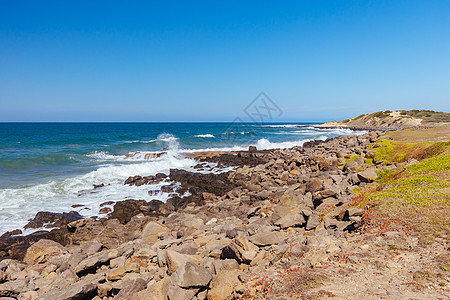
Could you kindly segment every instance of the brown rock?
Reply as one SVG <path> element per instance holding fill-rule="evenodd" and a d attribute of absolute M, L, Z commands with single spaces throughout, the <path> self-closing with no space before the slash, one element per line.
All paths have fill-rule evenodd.
<path fill-rule="evenodd" d="M 308 192 L 313 193 L 322 189 L 322 184 L 323 186 L 322 180 L 318 178 L 311 178 L 311 179 L 307 184 L 306 188 L 306 192 Z"/>
<path fill-rule="evenodd" d="M 137 293 L 130 298 L 132 300 L 166 300 L 170 283 L 170 279 L 169 278 L 165 278 L 161 280 L 150 285 L 150 282 L 146 289 L 143 290 Z"/>
<path fill-rule="evenodd" d="M 115 218 L 118 219 L 121 224 L 124 224 L 130 221 L 132 217 L 142 212 L 141 207 L 146 206 L 147 202 L 144 200 L 136 200 L 128 199 L 130 200 L 125 200 L 116 202 L 113 208 L 113 212 L 111 214 L 111 218 Z"/>
<path fill-rule="evenodd" d="M 199 288 L 208 286 L 209 282 L 211 281 L 212 277 L 211 273 L 206 269 L 194 263 L 190 262 L 186 262 L 178 268 L 171 278 L 171 281 L 177 285 L 182 288 Z"/>
<path fill-rule="evenodd" d="M 223 270 L 218 273 L 212 280 L 210 285 L 210 289 L 207 294 L 207 300 L 225 300 L 232 295 L 235 285 L 239 282 L 238 277 L 241 271 L 235 270 Z"/>
<path fill-rule="evenodd" d="M 378 175 L 375 170 L 371 169 L 369 169 L 358 173 L 358 175 L 359 179 L 363 182 L 369 183 L 375 181 L 378 177 Z"/>
<path fill-rule="evenodd" d="M 170 232 L 170 229 L 164 225 L 160 223 L 153 221 L 151 221 L 144 226 L 142 233 L 142 239 L 144 243 L 153 244 L 157 242 L 158 240 L 158 235 L 161 233 L 166 232 Z"/>
<path fill-rule="evenodd" d="M 136 279 L 135 279 L 127 281 L 124 285 L 120 291 L 114 298 L 114 299 L 119 300 L 126 300 L 130 299 L 133 295 L 139 292 L 145 288 L 147 284 L 147 283 L 144 279 L 140 278 Z"/>
<path fill-rule="evenodd" d="M 24 261 L 28 264 L 42 263 L 45 262 L 52 257 L 57 256 L 63 255 L 68 253 L 67 249 L 60 244 L 54 241 L 45 239 L 41 239 L 30 247 L 28 249 L 25 256 Z"/>
<path fill-rule="evenodd" d="M 168 269 L 167 272 L 170 276 L 171 275 L 182 265 L 187 262 L 191 262 L 193 263 L 200 264 L 201 262 L 201 257 L 198 255 L 192 255 L 182 254 L 172 250 L 168 250 L 167 249 L 165 258 Z"/>
<path fill-rule="evenodd" d="M 280 243 L 282 240 L 282 236 L 280 233 L 276 232 L 259 232 L 252 236 L 251 235 L 250 241 L 256 245 L 259 246 L 267 246 Z"/>
<path fill-rule="evenodd" d="M 314 214 L 310 216 L 309 217 L 306 226 L 306 230 L 316 229 L 315 228 L 320 224 L 320 217 L 318 215 Z"/>

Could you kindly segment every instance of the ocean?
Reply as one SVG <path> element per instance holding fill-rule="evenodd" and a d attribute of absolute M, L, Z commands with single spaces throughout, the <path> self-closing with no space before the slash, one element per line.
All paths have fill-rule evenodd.
<path fill-rule="evenodd" d="M 259 149 L 287 148 L 302 144 L 307 141 L 318 139 L 322 140 L 340 135 L 355 134 L 349 129 L 318 129 L 310 127 L 311 123 L 255 124 L 231 123 L 0 123 L 0 234 L 17 228 L 21 228 L 39 211 L 65 212 L 76 211 L 87 217 L 98 215 L 101 203 L 129 199 L 160 200 L 165 201 L 169 195 L 163 192 L 150 196 L 148 192 L 160 186 L 128 186 L 123 183 L 128 177 L 137 175 L 146 176 L 161 172 L 167 174 L 172 167 L 195 171 L 196 160 L 185 158 L 184 153 L 199 151 L 228 151 L 247 150 L 250 145 L 254 145 Z M 166 153 L 156 158 L 149 157 L 148 153 L 158 153 L 162 151 Z M 102 188 L 92 190 L 94 184 L 105 184 Z M 215 168 L 214 173 L 228 170 Z M 76 208 L 71 205 L 83 205 Z"/>

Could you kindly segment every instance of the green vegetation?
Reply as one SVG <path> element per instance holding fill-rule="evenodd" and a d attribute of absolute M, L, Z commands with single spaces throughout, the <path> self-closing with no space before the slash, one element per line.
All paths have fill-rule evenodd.
<path fill-rule="evenodd" d="M 431 143 L 427 142 L 417 143 L 406 143 L 390 140 L 385 139 L 380 142 L 371 146 L 375 149 L 375 155 L 373 159 L 376 162 L 383 162 L 387 163 L 400 162 L 404 162 L 413 159 L 421 160 L 426 158 L 433 157 L 440 154 L 444 153 L 450 146 L 450 142 L 445 142 Z"/>
<path fill-rule="evenodd" d="M 413 110 L 407 111 L 403 110 L 399 112 L 401 115 L 406 116 L 423 119 L 426 122 L 450 122 L 450 115 L 449 113 L 441 112 L 437 112 L 430 110 Z"/>
<path fill-rule="evenodd" d="M 414 158 L 421 162 L 404 167 L 399 167 L 395 171 L 383 170 L 378 173 L 379 177 L 377 181 L 378 185 L 359 190 L 354 203 L 363 207 L 370 207 L 364 216 L 365 228 L 371 230 L 376 228 L 386 230 L 402 230 L 420 233 L 424 241 L 431 240 L 434 236 L 441 235 L 450 240 L 450 155 L 447 151 L 450 147 L 450 142 L 431 143 L 427 142 L 415 143 L 406 143 L 390 140 L 382 140 L 373 148 L 375 152 L 374 162 L 382 161 L 387 164 L 404 162 Z"/>

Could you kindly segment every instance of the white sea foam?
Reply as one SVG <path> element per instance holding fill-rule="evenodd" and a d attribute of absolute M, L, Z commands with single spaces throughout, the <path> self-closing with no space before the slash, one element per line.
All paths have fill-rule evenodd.
<path fill-rule="evenodd" d="M 179 150 L 178 138 L 169 134 L 161 134 L 154 142 L 161 143 L 163 147 L 169 148 L 166 152 L 158 157 L 153 156 L 157 152 L 140 152 L 131 157 L 120 155 L 113 155 L 104 151 L 97 151 L 86 155 L 93 160 L 101 161 L 102 165 L 96 170 L 83 175 L 75 176 L 61 180 L 56 180 L 43 184 L 14 189 L 6 189 L 0 190 L 0 234 L 10 230 L 23 227 L 38 211 L 66 212 L 77 209 L 83 215 L 88 217 L 99 214 L 100 204 L 107 201 L 118 201 L 126 199 L 142 199 L 146 200 L 157 199 L 165 201 L 169 198 L 167 193 L 159 193 L 153 196 L 148 195 L 148 190 L 158 190 L 162 183 L 155 185 L 148 185 L 137 187 L 122 184 L 130 176 L 140 175 L 144 176 L 153 175 L 159 172 L 168 173 L 171 168 L 185 169 L 195 171 L 192 167 L 199 163 L 192 159 L 185 158 L 182 154 L 187 152 L 210 151 L 234 151 L 247 150 L 250 145 L 254 145 L 259 149 L 289 148 L 295 146 L 301 146 L 307 141 L 314 139 L 324 139 L 338 135 L 359 134 L 364 132 L 354 132 L 348 129 L 327 129 L 303 128 L 298 131 L 310 131 L 314 133 L 310 139 L 306 132 L 302 132 L 305 138 L 292 141 L 275 142 L 265 138 L 260 139 L 254 143 L 245 145 L 234 145 L 227 147 L 214 147 L 192 150 L 187 149 Z M 104 183 L 104 187 L 93 190 L 93 184 L 99 184 Z M 214 169 L 215 173 L 231 170 L 232 168 L 225 169 Z M 81 203 L 83 207 L 75 209 L 70 206 Z"/>
<path fill-rule="evenodd" d="M 305 125 L 295 124 L 278 124 L 276 125 L 259 125 L 262 127 L 280 128 L 297 128 Z"/>
<path fill-rule="evenodd" d="M 195 135 L 195 137 L 204 138 L 215 138 L 215 136 L 211 134 L 198 134 L 200 135 Z"/>
<path fill-rule="evenodd" d="M 135 163 L 130 164 L 126 163 L 118 164 L 114 162 L 84 175 L 68 178 L 64 180 L 51 182 L 18 189 L 6 189 L 0 190 L 0 216 L 1 232 L 23 227 L 29 218 L 35 217 L 36 212 L 46 210 L 54 212 L 66 212 L 74 210 L 70 205 L 77 204 L 86 205 L 79 209 L 81 214 L 87 216 L 98 215 L 99 204 L 108 201 L 117 201 L 127 199 L 143 199 L 148 201 L 152 199 L 167 200 L 168 194 L 163 192 L 155 196 L 149 196 L 148 190 L 157 189 L 159 186 L 124 186 L 123 182 L 130 176 L 139 175 L 144 176 L 153 175 L 159 172 L 168 173 L 171 168 L 191 169 L 197 162 L 191 159 L 177 157 L 170 154 L 166 154 L 147 162 Z M 99 184 L 104 183 L 104 187 L 93 190 L 93 184 Z"/>

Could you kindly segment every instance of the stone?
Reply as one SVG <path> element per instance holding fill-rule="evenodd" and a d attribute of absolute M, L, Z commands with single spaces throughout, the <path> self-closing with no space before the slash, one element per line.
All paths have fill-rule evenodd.
<path fill-rule="evenodd" d="M 194 263 L 190 262 L 186 262 L 178 268 L 171 278 L 172 283 L 174 283 L 183 288 L 199 288 L 208 286 L 209 282 L 211 281 L 212 277 L 211 273 L 206 269 Z"/>
<path fill-rule="evenodd" d="M 99 241 L 95 240 L 90 240 L 92 241 L 87 241 L 80 244 L 81 251 L 86 254 L 89 255 L 91 255 L 100 251 L 103 245 Z"/>
<path fill-rule="evenodd" d="M 358 216 L 362 216 L 364 212 L 365 211 L 361 208 L 349 208 L 348 210 L 347 208 L 347 213 L 349 217 Z"/>
<path fill-rule="evenodd" d="M 217 275 L 220 271 L 225 270 L 240 270 L 240 267 L 238 263 L 235 259 L 225 259 L 221 260 L 214 260 L 213 264 L 214 268 L 214 271 Z"/>
<path fill-rule="evenodd" d="M 378 178 L 378 175 L 375 170 L 372 169 L 368 169 L 358 173 L 358 175 L 359 179 L 363 182 L 370 183 L 374 181 Z"/>
<path fill-rule="evenodd" d="M 93 298 L 93 295 L 95 295 L 99 282 L 105 279 L 104 273 L 97 273 L 97 274 L 85 277 L 81 280 L 71 285 L 65 287 L 61 289 L 53 289 L 48 292 L 40 295 L 39 299 L 42 300 L 67 299 L 86 299 Z"/>
<path fill-rule="evenodd" d="M 60 244 L 54 241 L 45 239 L 41 239 L 28 248 L 24 260 L 28 264 L 43 263 L 52 257 L 69 253 L 66 248 Z"/>
<path fill-rule="evenodd" d="M 307 183 L 306 188 L 306 192 L 308 192 L 313 193 L 322 189 L 322 187 L 323 183 L 321 179 L 317 178 L 311 178 L 311 180 Z"/>
<path fill-rule="evenodd" d="M 326 189 L 322 191 L 321 190 L 320 194 L 322 198 L 327 198 L 331 197 L 336 198 L 338 194 L 337 191 L 330 189 Z"/>
<path fill-rule="evenodd" d="M 0 297 L 14 297 L 14 299 L 19 294 L 27 291 L 27 281 L 24 279 L 18 279 L 13 281 L 9 281 L 0 284 Z"/>
<path fill-rule="evenodd" d="M 349 172 L 353 173 L 357 172 L 357 170 L 361 168 L 362 165 L 360 164 L 356 161 L 349 161 L 344 165 L 343 170 L 345 172 Z"/>
<path fill-rule="evenodd" d="M 111 214 L 111 218 L 114 218 L 118 220 L 121 224 L 125 224 L 129 222 L 132 218 L 142 212 L 141 207 L 145 207 L 148 203 L 144 200 L 138 200 L 129 199 L 125 200 L 116 202 L 113 208 L 113 212 Z"/>
<path fill-rule="evenodd" d="M 210 285 L 210 289 L 208 290 L 207 297 L 208 300 L 225 300 L 229 298 L 233 293 L 235 285 L 237 285 L 239 281 L 238 277 L 241 271 L 237 270 L 222 270 L 213 278 Z"/>
<path fill-rule="evenodd" d="M 169 287 L 168 292 L 168 296 L 170 300 L 189 300 L 193 299 L 199 290 L 198 288 L 190 289 L 185 289 L 173 284 Z"/>
<path fill-rule="evenodd" d="M 145 288 L 147 284 L 145 280 L 141 278 L 137 278 L 137 279 L 127 281 L 124 285 L 120 291 L 114 298 L 114 299 L 119 300 L 126 300 L 130 299 L 133 295 L 139 292 Z"/>
<path fill-rule="evenodd" d="M 287 181 L 289 178 L 289 174 L 290 176 L 289 172 L 283 172 L 281 176 L 281 180 L 283 181 Z"/>
<path fill-rule="evenodd" d="M 167 250 L 166 252 L 166 256 L 165 258 L 167 266 L 167 272 L 170 276 L 171 275 L 182 265 L 187 262 L 191 262 L 193 263 L 200 264 L 201 262 L 201 257 L 198 255 L 192 255 L 182 254 L 172 250 Z"/>
<path fill-rule="evenodd" d="M 42 211 L 37 213 L 35 217 L 27 224 L 23 227 L 26 229 L 31 228 L 39 228 L 43 227 L 47 228 L 62 227 L 72 222 L 83 218 L 79 213 L 74 211 L 67 213 L 55 213 L 46 211 Z"/>
<path fill-rule="evenodd" d="M 151 221 L 144 226 L 142 233 L 142 239 L 144 243 L 153 244 L 157 242 L 158 240 L 158 235 L 165 232 L 170 232 L 170 229 L 164 225 L 154 221 Z"/>
<path fill-rule="evenodd" d="M 127 269 L 123 266 L 124 267 L 119 267 L 115 269 L 114 269 L 109 273 L 107 275 L 107 279 L 110 281 L 115 281 L 119 280 L 123 277 L 124 277 L 127 272 Z"/>
<path fill-rule="evenodd" d="M 306 230 L 311 230 L 316 228 L 320 223 L 320 217 L 318 215 L 314 214 L 313 213 L 310 217 L 309 215 L 306 225 Z"/>
<path fill-rule="evenodd" d="M 80 262 L 74 269 L 74 271 L 78 274 L 83 273 L 92 269 L 99 267 L 99 266 L 108 262 L 112 259 L 119 257 L 121 254 L 118 250 L 114 249 L 112 250 L 106 250 L 96 253 L 93 255 L 88 257 Z"/>
<path fill-rule="evenodd" d="M 267 246 L 280 243 L 282 240 L 282 235 L 276 232 L 259 232 L 252 236 L 251 235 L 250 241 L 256 245 L 259 246 Z"/>
<path fill-rule="evenodd" d="M 361 181 L 358 175 L 359 174 L 352 174 L 348 180 L 351 185 L 358 185 Z"/>
<path fill-rule="evenodd" d="M 296 211 L 292 211 L 292 212 L 286 215 L 285 215 L 277 221 L 276 220 L 275 225 L 277 225 L 284 229 L 290 227 L 299 227 L 305 224 L 305 219 L 301 213 Z"/>
<path fill-rule="evenodd" d="M 230 244 L 223 247 L 221 253 L 220 258 L 223 259 L 233 259 L 237 261 L 238 262 L 242 262 L 243 258 L 242 257 L 242 252 L 244 252 L 244 250 L 239 246 L 235 243 L 230 243 Z"/>
<path fill-rule="evenodd" d="M 129 299 L 134 300 L 166 300 L 169 288 L 170 283 L 170 279 L 169 278 L 165 278 L 157 282 L 153 282 L 152 284 L 149 283 L 146 288 L 135 294 Z"/>

